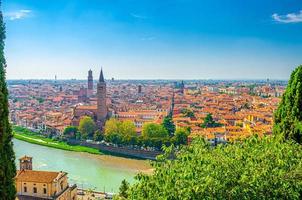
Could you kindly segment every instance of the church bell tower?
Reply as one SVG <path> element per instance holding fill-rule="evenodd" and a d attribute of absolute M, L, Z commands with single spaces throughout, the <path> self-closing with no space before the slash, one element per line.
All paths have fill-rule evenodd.
<path fill-rule="evenodd" d="M 19 159 L 20 165 L 20 170 L 32 170 L 32 157 L 25 156 Z"/>
<path fill-rule="evenodd" d="M 101 70 L 98 83 L 97 84 L 97 118 L 98 122 L 104 125 L 105 122 L 107 117 L 108 111 L 107 113 L 106 96 L 106 84 L 104 78 L 102 68 Z"/>

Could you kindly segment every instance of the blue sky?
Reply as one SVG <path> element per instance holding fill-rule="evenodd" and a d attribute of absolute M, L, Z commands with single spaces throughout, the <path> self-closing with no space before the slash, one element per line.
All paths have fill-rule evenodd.
<path fill-rule="evenodd" d="M 251 1 L 233 0 L 63 0 L 3 0 L 2 8 L 7 28 L 6 55 L 8 64 L 7 75 L 8 79 L 53 78 L 56 74 L 59 79 L 68 79 L 72 78 L 83 79 L 87 78 L 87 71 L 91 68 L 96 79 L 102 65 L 106 78 L 127 79 L 269 79 L 287 79 L 294 68 L 302 63 L 302 0 L 255 0 Z"/>

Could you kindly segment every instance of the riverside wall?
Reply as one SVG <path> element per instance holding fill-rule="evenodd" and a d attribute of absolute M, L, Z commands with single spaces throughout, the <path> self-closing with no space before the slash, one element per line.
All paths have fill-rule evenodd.
<path fill-rule="evenodd" d="M 158 151 L 152 151 L 148 150 L 136 149 L 130 147 L 116 146 L 103 144 L 89 143 L 91 142 L 73 140 L 69 140 L 68 143 L 74 145 L 78 145 L 95 148 L 100 150 L 101 152 L 115 155 L 127 157 L 131 157 L 135 158 L 144 159 L 155 160 L 157 156 L 163 153 L 164 152 Z"/>

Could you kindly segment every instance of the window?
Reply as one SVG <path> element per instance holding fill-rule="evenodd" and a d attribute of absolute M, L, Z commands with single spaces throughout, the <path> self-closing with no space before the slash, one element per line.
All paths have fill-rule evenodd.
<path fill-rule="evenodd" d="M 47 192 L 46 188 L 43 188 L 43 193 L 46 194 Z"/>
<path fill-rule="evenodd" d="M 33 189 L 33 193 L 37 193 L 37 188 L 35 186 Z"/>
<path fill-rule="evenodd" d="M 27 190 L 27 187 L 25 185 L 24 187 L 24 191 L 26 194 Z"/>

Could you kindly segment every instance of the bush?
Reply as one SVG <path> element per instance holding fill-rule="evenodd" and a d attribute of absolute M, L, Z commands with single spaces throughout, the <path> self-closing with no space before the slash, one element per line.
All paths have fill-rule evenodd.
<path fill-rule="evenodd" d="M 136 177 L 137 181 L 128 191 L 129 199 L 171 199 L 175 200 L 182 199 L 191 199 L 302 199 L 302 147 L 292 141 L 280 142 L 278 138 L 274 137 L 265 137 L 261 139 L 253 137 L 239 143 L 229 144 L 224 146 L 220 145 L 215 148 L 210 147 L 210 145 L 202 139 L 198 139 L 192 143 L 192 145 L 183 147 L 177 155 L 175 160 L 169 160 L 164 157 L 159 157 L 159 162 L 153 164 L 155 168 L 154 175 L 144 175 L 140 174 Z M 173 150 L 168 147 L 167 155 Z"/>

